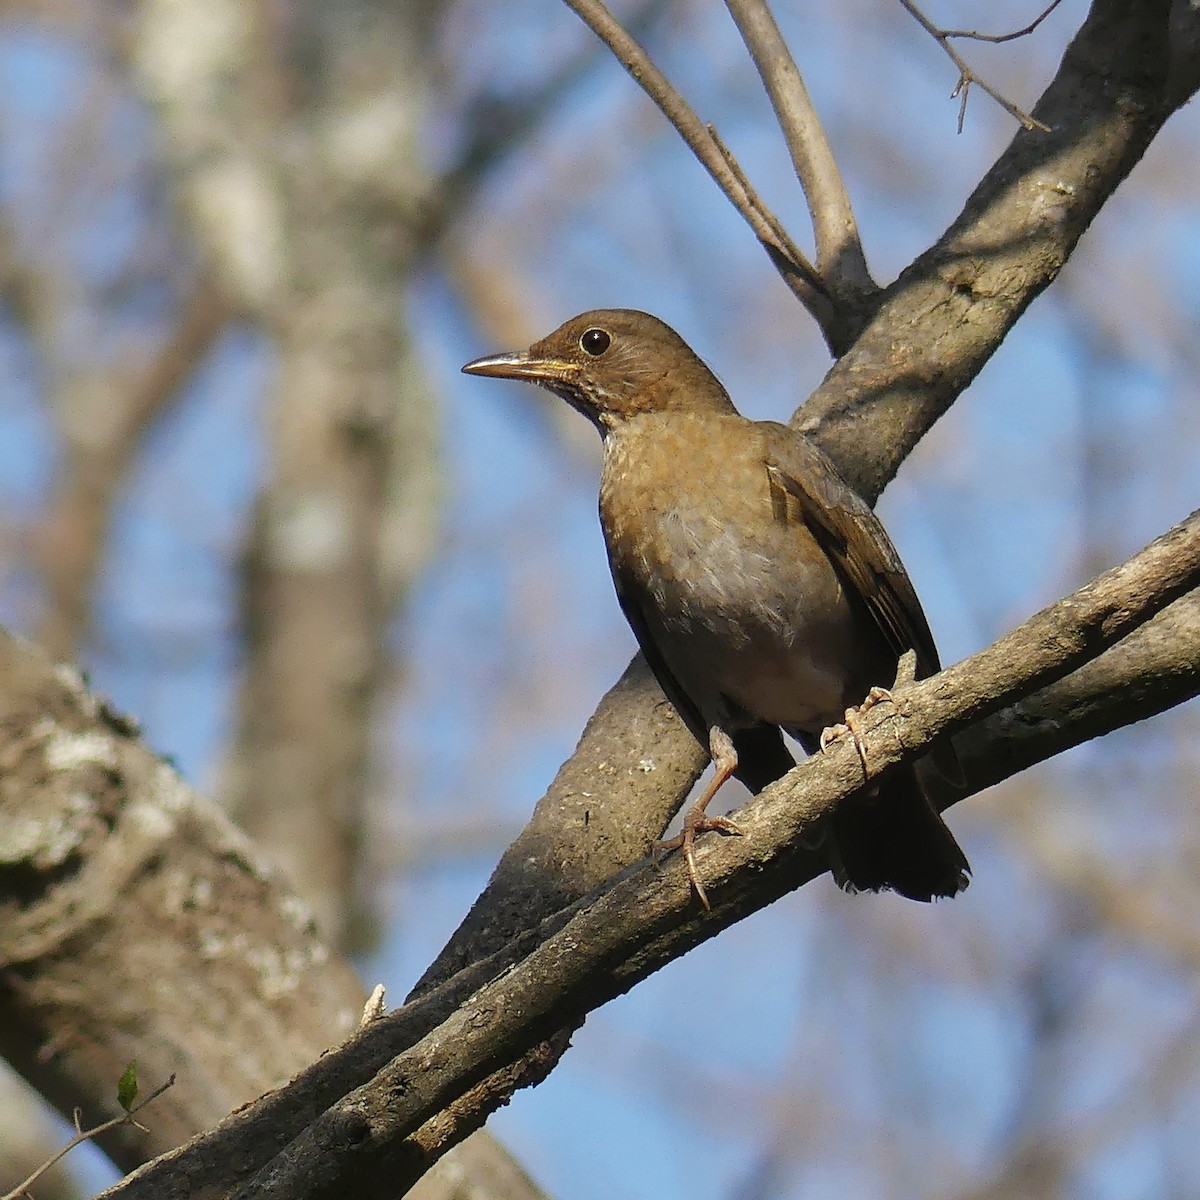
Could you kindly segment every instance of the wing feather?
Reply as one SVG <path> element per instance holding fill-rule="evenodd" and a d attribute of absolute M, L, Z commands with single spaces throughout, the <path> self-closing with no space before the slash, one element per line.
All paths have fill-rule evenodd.
<path fill-rule="evenodd" d="M 910 649 L 916 652 L 918 679 L 941 669 L 936 646 L 920 601 L 893 543 L 870 507 L 841 478 L 832 464 L 816 446 L 786 426 L 763 422 L 768 428 L 766 465 L 772 493 L 772 506 L 777 518 L 783 507 L 775 495 L 786 496 L 786 519 L 803 523 L 816 539 L 835 568 L 863 603 L 897 658 Z"/>
<path fill-rule="evenodd" d="M 940 671 L 940 661 L 930 627 L 909 576 L 887 532 L 866 502 L 843 480 L 827 457 L 810 441 L 786 426 L 764 421 L 768 448 L 766 463 L 773 511 L 777 519 L 782 509 L 787 521 L 802 522 L 817 540 L 835 568 L 872 617 L 897 659 L 911 648 L 916 654 L 916 678 L 923 678 Z M 940 773 L 951 782 L 961 783 L 964 776 L 951 740 L 944 740 L 935 746 L 930 757 Z"/>

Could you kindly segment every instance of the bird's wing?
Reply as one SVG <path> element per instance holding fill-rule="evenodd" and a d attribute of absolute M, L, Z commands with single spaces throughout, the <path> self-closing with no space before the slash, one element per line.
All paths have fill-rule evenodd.
<path fill-rule="evenodd" d="M 863 603 L 897 657 L 912 649 L 916 653 L 918 679 L 940 670 L 936 645 L 919 600 L 896 549 L 873 511 L 841 477 L 826 456 L 810 441 L 786 426 L 763 421 L 767 440 L 766 466 L 770 483 L 771 500 L 776 519 L 784 523 L 803 522 L 821 546 L 833 565 Z"/>

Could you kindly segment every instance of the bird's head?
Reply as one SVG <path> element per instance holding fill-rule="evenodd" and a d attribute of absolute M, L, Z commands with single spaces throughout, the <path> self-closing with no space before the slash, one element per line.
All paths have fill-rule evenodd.
<path fill-rule="evenodd" d="M 558 394 L 591 420 L 603 435 L 637 414 L 656 412 L 735 412 L 732 402 L 716 377 L 673 329 L 651 315 L 633 309 L 592 310 L 571 319 L 527 350 L 490 356 L 467 363 L 461 370 L 469 374 L 530 381 Z"/>

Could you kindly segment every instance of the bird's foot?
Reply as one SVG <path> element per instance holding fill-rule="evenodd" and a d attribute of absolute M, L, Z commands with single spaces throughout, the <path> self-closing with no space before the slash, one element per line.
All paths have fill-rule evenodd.
<path fill-rule="evenodd" d="M 681 832 L 673 838 L 656 842 L 652 848 L 652 859 L 656 864 L 664 853 L 682 848 L 687 866 L 688 878 L 701 903 L 706 910 L 711 908 L 706 892 L 700 880 L 694 856 L 694 843 L 698 834 L 714 830 L 731 836 L 743 836 L 743 830 L 730 818 L 720 816 L 712 817 L 705 814 L 700 804 L 691 807 L 686 814 Z"/>
<path fill-rule="evenodd" d="M 892 694 L 888 689 L 875 685 L 861 704 L 847 709 L 844 714 L 844 723 L 836 724 L 824 729 L 820 736 L 820 747 L 823 752 L 827 752 L 830 745 L 840 738 L 849 734 L 853 739 L 865 777 L 870 777 L 866 746 L 861 726 L 861 716 L 882 701 L 892 701 Z"/>

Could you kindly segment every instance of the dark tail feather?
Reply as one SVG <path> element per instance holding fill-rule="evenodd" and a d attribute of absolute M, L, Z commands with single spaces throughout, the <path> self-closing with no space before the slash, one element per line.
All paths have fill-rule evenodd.
<path fill-rule="evenodd" d="M 907 765 L 883 778 L 874 794 L 842 804 L 832 818 L 828 842 L 833 873 L 838 885 L 850 892 L 890 889 L 913 900 L 927 902 L 939 897 L 952 897 L 967 887 L 970 868 L 966 857 L 942 819 L 926 797 L 914 768 Z"/>
<path fill-rule="evenodd" d="M 913 766 L 903 767 L 884 778 L 875 794 L 843 803 L 834 815 L 825 840 L 836 882 L 849 892 L 893 890 L 910 899 L 927 902 L 939 897 L 952 897 L 967 887 L 970 868 L 966 857 L 942 819 L 927 798 Z M 733 734 L 739 761 L 736 776 L 755 794 L 796 765 L 777 726 L 758 725 Z M 810 753 L 816 749 L 816 740 L 801 735 L 801 742 Z"/>
<path fill-rule="evenodd" d="M 738 759 L 738 766 L 734 774 L 752 793 L 756 794 L 791 770 L 797 763 L 787 748 L 779 728 L 772 725 L 761 724 L 748 728 L 740 729 L 732 735 Z"/>

